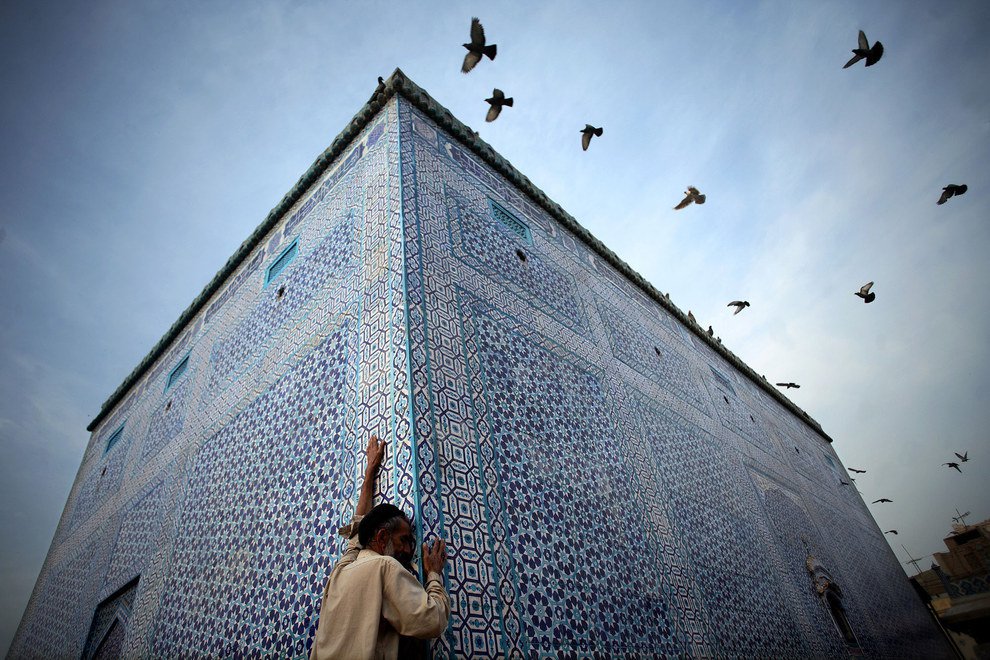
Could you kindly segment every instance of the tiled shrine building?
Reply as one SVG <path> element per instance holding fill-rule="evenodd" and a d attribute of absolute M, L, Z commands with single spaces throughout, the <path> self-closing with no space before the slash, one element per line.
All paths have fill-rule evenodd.
<path fill-rule="evenodd" d="M 93 432 L 51 547 L 11 648 L 11 657 L 305 656 L 313 639 L 324 580 L 344 544 L 335 531 L 352 513 L 368 435 L 387 437 L 389 449 L 380 484 L 385 498 L 413 513 L 421 533 L 446 537 L 453 553 L 445 580 L 452 598 L 451 624 L 433 652 L 452 657 L 844 656 L 939 657 L 950 653 L 857 492 L 837 485 L 844 468 L 819 425 L 703 331 L 425 92 L 397 70 L 241 247 L 108 401 L 88 429 Z"/>

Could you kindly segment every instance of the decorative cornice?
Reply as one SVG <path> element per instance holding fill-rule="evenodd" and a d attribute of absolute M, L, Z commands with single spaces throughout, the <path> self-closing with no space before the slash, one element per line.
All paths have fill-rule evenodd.
<path fill-rule="evenodd" d="M 183 329 L 207 303 L 212 296 L 286 213 L 322 175 L 395 94 L 401 95 L 469 149 L 478 157 L 522 191 L 563 226 L 579 238 L 600 257 L 647 294 L 650 298 L 675 317 L 698 338 L 830 443 L 831 439 L 816 421 L 694 322 L 654 287 L 523 175 L 465 124 L 460 121 L 397 68 L 333 141 L 234 254 L 143 360 L 103 405 L 100 412 L 87 428 L 91 432 L 124 397 L 128 391 L 179 336 Z"/>

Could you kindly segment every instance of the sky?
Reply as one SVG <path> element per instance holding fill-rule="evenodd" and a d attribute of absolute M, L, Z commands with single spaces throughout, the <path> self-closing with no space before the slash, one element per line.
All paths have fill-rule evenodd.
<path fill-rule="evenodd" d="M 377 79 L 399 67 L 642 275 L 723 339 L 723 344 L 769 380 L 798 382 L 786 395 L 823 425 L 844 465 L 868 470 L 855 481 L 865 500 L 893 499 L 870 507 L 900 560 L 941 551 L 958 506 L 971 523 L 990 517 L 990 341 L 990 37 L 990 3 L 975 1 L 587 2 L 171 2 L 5 0 L 0 6 L 0 444 L 0 652 L 6 653 L 44 559 L 88 441 L 87 427 L 103 403 L 371 95 Z M 499 54 L 467 75 L 459 72 L 472 15 L 480 17 Z M 861 29 L 886 48 L 879 64 L 842 69 Z M 486 98 L 496 86 L 516 100 L 495 123 L 485 124 Z M 688 184 L 708 195 L 706 205 L 672 211 Z M 967 183 L 968 193 L 937 207 L 941 187 Z M 582 153 L 579 131 L 587 122 L 605 129 Z M 866 306 L 852 293 L 873 280 L 876 301 Z M 957 450 L 970 452 L 961 474 L 944 466 Z M 735 317 L 727 302 L 748 299 L 752 306 Z"/>

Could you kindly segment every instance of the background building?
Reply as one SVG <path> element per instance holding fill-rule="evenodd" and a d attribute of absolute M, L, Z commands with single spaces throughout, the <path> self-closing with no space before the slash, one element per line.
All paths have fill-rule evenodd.
<path fill-rule="evenodd" d="M 325 575 L 342 546 L 333 530 L 351 514 L 366 436 L 376 433 L 390 442 L 382 496 L 414 513 L 424 536 L 444 535 L 455 553 L 447 578 L 454 618 L 438 649 L 461 657 L 550 652 L 794 656 L 844 654 L 936 657 L 949 652 L 856 491 L 839 485 L 846 472 L 817 424 L 684 315 L 443 108 L 397 71 L 265 220 L 105 405 L 90 427 L 93 433 L 49 554 L 12 646 L 11 655 L 307 654 Z"/>

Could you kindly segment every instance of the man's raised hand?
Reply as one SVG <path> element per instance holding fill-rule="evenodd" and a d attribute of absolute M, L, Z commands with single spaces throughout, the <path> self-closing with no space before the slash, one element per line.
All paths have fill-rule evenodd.
<path fill-rule="evenodd" d="M 382 462 L 385 451 L 385 441 L 380 439 L 376 435 L 371 435 L 366 451 L 367 462 L 366 477 L 374 477 Z"/>
<path fill-rule="evenodd" d="M 431 547 L 428 548 L 427 544 L 423 543 L 422 550 L 424 572 L 427 574 L 434 572 L 442 575 L 447 559 L 444 541 L 438 539 L 433 542 Z"/>

